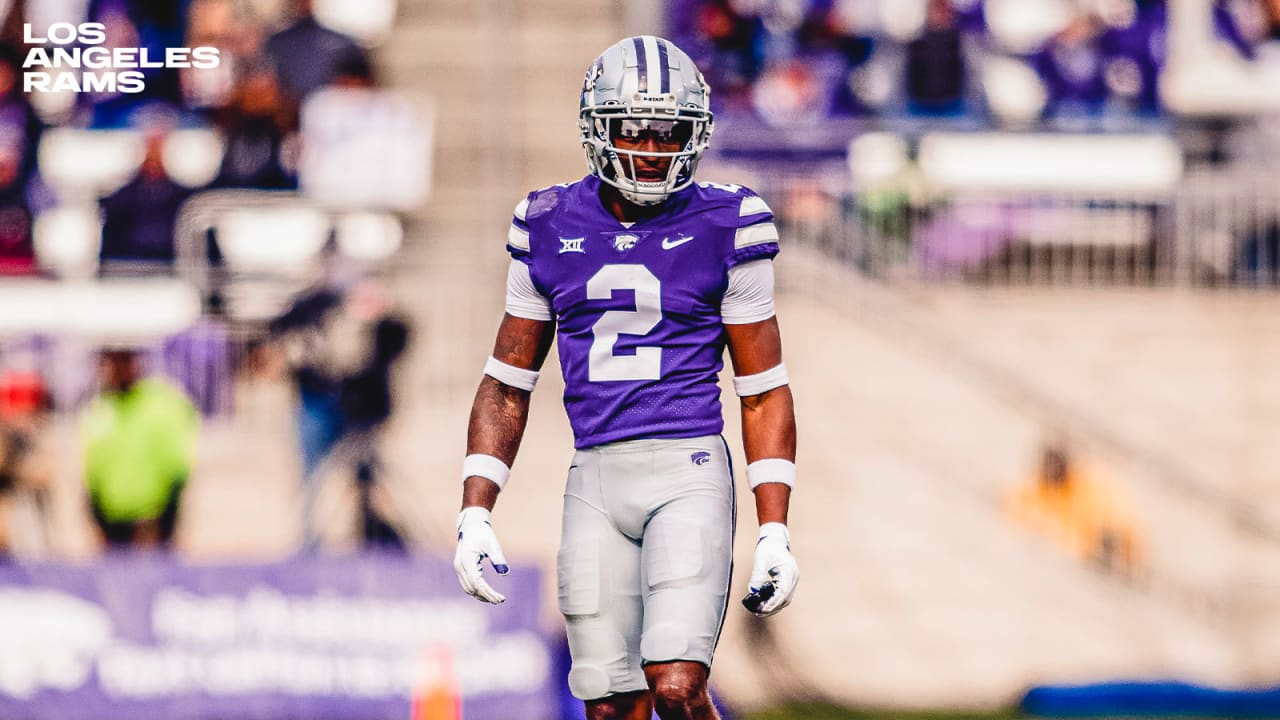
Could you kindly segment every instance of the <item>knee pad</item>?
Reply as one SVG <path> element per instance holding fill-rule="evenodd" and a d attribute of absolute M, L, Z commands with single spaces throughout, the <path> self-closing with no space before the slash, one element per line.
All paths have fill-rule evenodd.
<path fill-rule="evenodd" d="M 568 685 L 573 696 L 581 700 L 594 700 L 606 696 L 610 690 L 610 682 L 608 674 L 604 668 L 598 665 L 589 663 L 574 663 L 568 675 Z"/>
<path fill-rule="evenodd" d="M 683 659 L 688 649 L 687 631 L 673 625 L 657 625 L 645 631 L 641 643 L 641 655 L 644 660 L 650 662 L 659 662 L 671 660 Z"/>

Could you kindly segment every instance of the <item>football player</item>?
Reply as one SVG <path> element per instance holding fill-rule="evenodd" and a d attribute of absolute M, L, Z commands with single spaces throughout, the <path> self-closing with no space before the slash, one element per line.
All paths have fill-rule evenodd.
<path fill-rule="evenodd" d="M 567 683 L 592 719 L 623 718 L 718 718 L 706 689 L 708 673 L 728 603 L 735 513 L 732 472 L 716 382 L 727 343 L 740 399 L 748 481 L 754 493 L 759 532 L 745 606 L 763 617 L 788 605 L 799 578 L 785 522 L 795 473 L 795 421 L 774 307 L 772 259 L 779 250 L 772 213 L 763 199 L 745 187 L 693 182 L 694 172 L 712 134 L 709 89 L 689 56 L 664 38 L 644 36 L 625 39 L 605 51 L 589 68 L 581 94 L 579 124 L 591 174 L 580 180 L 532 192 L 516 207 L 508 238 L 509 266 L 506 309 L 470 417 L 455 568 L 464 589 L 484 602 L 504 602 L 481 574 L 484 557 L 500 575 L 508 569 L 489 514 L 508 477 L 526 424 L 529 399 L 554 336 L 566 385 L 564 401 L 577 451 L 567 474 L 558 565 L 559 606 L 567 625 L 572 664 Z"/>

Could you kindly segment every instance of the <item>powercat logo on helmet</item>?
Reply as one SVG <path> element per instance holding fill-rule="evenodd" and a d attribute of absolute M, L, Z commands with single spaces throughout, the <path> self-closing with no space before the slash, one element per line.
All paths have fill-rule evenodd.
<path fill-rule="evenodd" d="M 598 59 L 588 71 L 584 79 L 583 90 L 584 93 L 589 92 L 595 85 L 596 80 L 599 78 L 603 71 L 603 65 Z"/>

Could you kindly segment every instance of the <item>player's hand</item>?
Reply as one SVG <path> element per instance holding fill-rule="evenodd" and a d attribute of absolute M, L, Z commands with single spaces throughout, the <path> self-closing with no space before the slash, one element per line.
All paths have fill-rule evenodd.
<path fill-rule="evenodd" d="M 472 506 L 463 509 L 457 518 L 458 542 L 454 560 L 455 571 L 462 587 L 468 594 L 488 603 L 499 604 L 505 602 L 505 597 L 493 589 L 484 579 L 482 573 L 482 560 L 488 557 L 494 569 L 501 576 L 510 572 L 505 557 L 489 521 L 490 511 L 482 507 Z"/>
<path fill-rule="evenodd" d="M 741 600 L 745 608 L 757 616 L 764 617 L 778 612 L 790 603 L 798 582 L 799 575 L 798 566 L 789 548 L 789 534 L 785 525 L 778 523 L 766 523 L 760 527 L 760 535 L 756 546 L 752 573 L 749 582 L 749 593 Z"/>

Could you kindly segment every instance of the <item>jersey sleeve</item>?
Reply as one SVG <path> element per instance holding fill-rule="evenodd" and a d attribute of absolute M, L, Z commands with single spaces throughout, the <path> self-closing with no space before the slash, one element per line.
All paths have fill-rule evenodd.
<path fill-rule="evenodd" d="M 753 193 L 744 189 L 743 195 L 737 209 L 733 246 L 729 253 L 727 265 L 730 268 L 743 263 L 775 257 L 779 251 L 779 237 L 772 212 L 764 199 Z"/>
<path fill-rule="evenodd" d="M 728 285 L 722 301 L 721 309 L 722 323 L 727 324 L 748 324 L 762 321 L 774 316 L 774 277 L 772 261 L 767 259 L 758 259 L 736 265 L 728 271 Z"/>
<path fill-rule="evenodd" d="M 532 264 L 532 260 L 530 240 L 530 229 L 527 217 L 528 210 L 532 193 L 516 206 L 508 233 L 506 248 L 513 258 L 527 264 Z"/>
<path fill-rule="evenodd" d="M 513 259 L 510 264 L 508 273 L 506 306 L 504 311 L 513 316 L 532 320 L 549 321 L 553 318 L 551 302 L 536 287 L 532 280 L 528 265 Z"/>

